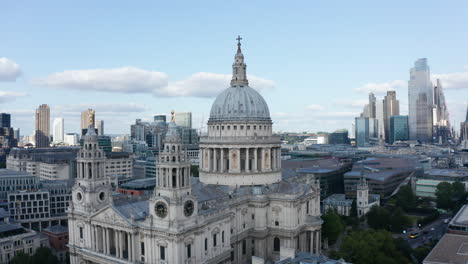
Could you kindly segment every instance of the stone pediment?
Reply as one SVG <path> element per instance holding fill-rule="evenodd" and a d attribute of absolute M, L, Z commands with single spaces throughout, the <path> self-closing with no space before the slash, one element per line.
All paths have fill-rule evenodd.
<path fill-rule="evenodd" d="M 93 216 L 91 218 L 92 222 L 93 221 L 110 224 L 113 225 L 121 225 L 126 226 L 130 224 L 131 223 L 113 208 L 112 207 L 108 207 L 98 212 Z"/>

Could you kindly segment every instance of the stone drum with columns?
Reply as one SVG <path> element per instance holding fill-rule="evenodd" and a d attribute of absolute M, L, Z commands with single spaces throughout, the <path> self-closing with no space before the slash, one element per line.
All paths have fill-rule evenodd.
<path fill-rule="evenodd" d="M 278 182 L 281 178 L 281 142 L 279 136 L 272 136 L 272 122 L 267 104 L 261 95 L 255 90 L 249 86 L 246 74 L 246 66 L 242 52 L 239 36 L 237 51 L 233 65 L 233 74 L 230 87 L 223 91 L 215 100 L 212 106 L 208 123 L 208 136 L 200 138 L 200 180 L 204 183 L 236 186 L 247 185 L 263 185 Z"/>

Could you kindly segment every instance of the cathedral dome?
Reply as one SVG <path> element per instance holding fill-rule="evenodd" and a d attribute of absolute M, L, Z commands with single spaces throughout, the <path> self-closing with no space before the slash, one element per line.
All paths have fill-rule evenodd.
<path fill-rule="evenodd" d="M 228 88 L 218 95 L 213 104 L 211 109 L 209 121 L 271 121 L 268 105 L 264 99 L 257 91 L 250 87 L 245 85 L 240 85 Z"/>
<path fill-rule="evenodd" d="M 232 66 L 233 70 L 231 86 L 218 95 L 212 106 L 210 114 L 209 122 L 228 121 L 271 121 L 268 105 L 261 95 L 254 89 L 248 86 L 248 82 L 246 74 L 246 65 L 244 62 L 244 57 L 241 50 L 240 37 L 238 39 L 238 47 L 234 62 Z"/>

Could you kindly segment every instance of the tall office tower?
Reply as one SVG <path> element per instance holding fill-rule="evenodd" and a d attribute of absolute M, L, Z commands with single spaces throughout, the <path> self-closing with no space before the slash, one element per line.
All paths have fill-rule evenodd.
<path fill-rule="evenodd" d="M 433 112 L 433 89 L 430 77 L 430 70 L 426 58 L 416 60 L 414 67 L 410 69 L 410 79 L 408 83 L 409 119 L 409 134 L 410 140 L 419 140 L 423 142 L 432 142 L 433 138 L 433 120 L 432 116 Z"/>
<path fill-rule="evenodd" d="M 183 127 L 190 128 L 192 128 L 192 113 L 190 112 L 176 112 L 175 115 L 175 121 L 176 125 Z"/>
<path fill-rule="evenodd" d="M 20 130 L 18 127 L 16 130 L 15 128 L 13 132 L 15 140 L 18 142 L 19 142 L 20 138 Z"/>
<path fill-rule="evenodd" d="M 96 126 L 98 133 L 99 136 L 103 136 L 104 134 L 104 121 L 102 120 L 96 120 Z"/>
<path fill-rule="evenodd" d="M 157 123 L 161 122 L 166 123 L 166 115 L 155 115 L 154 118 L 154 122 Z"/>
<path fill-rule="evenodd" d="M 11 127 L 11 115 L 7 113 L 0 113 L 0 127 Z"/>
<path fill-rule="evenodd" d="M 465 121 L 460 123 L 460 141 L 464 141 L 464 140 L 468 141 L 468 103 L 467 106 L 466 119 Z"/>
<path fill-rule="evenodd" d="M 447 143 L 448 138 L 451 136 L 451 132 L 449 118 L 449 114 L 445 99 L 444 93 L 443 92 L 442 85 L 439 79 L 437 79 L 436 85 L 434 88 L 434 105 L 433 112 L 434 138 L 441 143 Z"/>
<path fill-rule="evenodd" d="M 366 104 L 363 109 L 363 111 L 360 115 L 360 117 L 367 118 L 369 118 L 370 114 L 369 116 L 369 104 Z"/>
<path fill-rule="evenodd" d="M 37 110 L 36 108 L 35 117 L 35 136 L 36 148 L 38 148 L 49 147 L 50 143 L 50 138 L 49 140 L 50 134 L 50 109 L 48 105 L 46 104 L 41 104 Z"/>
<path fill-rule="evenodd" d="M 399 102 L 396 98 L 396 92 L 394 91 L 387 91 L 387 95 L 384 98 L 383 104 L 384 114 L 384 120 L 385 124 L 384 125 L 386 142 L 389 142 L 390 136 L 390 117 L 394 115 L 398 115 L 400 114 L 399 107 Z"/>
<path fill-rule="evenodd" d="M 86 129 L 88 128 L 90 124 L 94 126 L 95 126 L 95 110 L 91 109 L 86 110 L 88 111 L 83 111 L 81 114 L 81 130 Z"/>
<path fill-rule="evenodd" d="M 141 119 L 136 119 L 135 124 L 132 124 L 131 127 L 131 138 L 132 140 L 141 141 L 146 141 L 146 136 L 148 129 L 148 124 L 144 122 L 141 121 Z"/>
<path fill-rule="evenodd" d="M 64 119 L 62 118 L 55 118 L 53 124 L 53 142 L 57 143 L 64 142 Z"/>
<path fill-rule="evenodd" d="M 384 101 L 382 100 L 376 100 L 375 107 L 375 112 L 376 114 L 375 119 L 378 120 L 378 139 L 385 139 L 385 131 L 384 112 L 385 114 L 384 107 Z"/>
<path fill-rule="evenodd" d="M 392 144 L 396 141 L 403 141 L 408 140 L 409 136 L 408 120 L 408 116 L 396 115 L 394 115 L 390 117 L 390 134 L 389 143 Z"/>
<path fill-rule="evenodd" d="M 368 106 L 369 118 L 376 118 L 376 98 L 374 94 L 372 93 L 370 93 L 369 96 L 369 102 Z"/>
<path fill-rule="evenodd" d="M 4 155 L 2 154 L 7 154 L 8 151 L 5 152 L 3 149 L 9 149 L 12 147 L 16 147 L 17 145 L 18 139 L 15 138 L 14 134 L 14 130 L 11 126 L 11 115 L 7 113 L 1 113 L 0 116 L 0 160 L 3 159 Z"/>
<path fill-rule="evenodd" d="M 369 140 L 369 118 L 365 117 L 356 117 L 355 120 L 355 128 L 356 146 L 359 147 L 364 147 Z"/>

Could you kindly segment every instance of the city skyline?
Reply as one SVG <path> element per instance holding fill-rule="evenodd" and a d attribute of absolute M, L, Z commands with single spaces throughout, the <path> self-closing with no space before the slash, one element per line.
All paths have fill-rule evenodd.
<path fill-rule="evenodd" d="M 6 4 L 6 21 L 20 21 L 1 31 L 9 42 L 3 43 L 0 58 L 0 90 L 1 112 L 12 113 L 12 126 L 21 128 L 23 135 L 31 135 L 34 129 L 34 109 L 41 104 L 49 104 L 52 118 L 65 117 L 65 132 L 79 133 L 80 113 L 89 108 L 96 109 L 96 118 L 106 122 L 106 132 L 110 134 L 129 134 L 129 127 L 137 117 L 149 122 L 157 113 L 192 112 L 194 129 L 206 124 L 210 106 L 221 87 L 229 87 L 231 61 L 233 56 L 232 45 L 236 36 L 241 35 L 248 68 L 250 85 L 261 93 L 272 106 L 271 112 L 275 131 L 333 131 L 340 128 L 351 129 L 351 124 L 364 105 L 369 91 L 381 98 L 388 90 L 396 90 L 403 115 L 407 115 L 409 70 L 417 59 L 427 57 L 432 71 L 430 79 L 441 78 L 451 122 L 457 131 L 465 116 L 468 84 L 468 55 L 463 51 L 468 43 L 468 37 L 458 33 L 468 26 L 461 13 L 466 4 L 462 1 L 444 5 L 428 1 L 423 8 L 412 2 L 399 11 L 398 16 L 400 23 L 396 23 L 392 12 L 400 3 L 374 5 L 370 3 L 360 5 L 355 3 L 338 10 L 324 3 L 305 9 L 298 5 L 287 6 L 275 5 L 267 8 L 270 14 L 259 20 L 256 11 L 265 6 L 261 3 L 248 4 L 252 10 L 243 12 L 240 20 L 233 6 L 202 3 L 199 16 L 182 9 L 177 23 L 168 22 L 165 11 L 179 8 L 168 3 L 155 7 L 149 3 L 143 8 L 114 5 L 112 16 L 122 15 L 123 20 L 109 25 L 104 3 L 93 3 L 94 7 L 85 10 L 91 14 L 88 21 L 73 30 L 81 15 L 73 10 L 87 8 L 86 4 L 64 5 L 57 3 L 41 6 L 31 3 L 30 11 L 44 8 L 44 14 L 24 12 L 24 6 L 16 3 Z M 277 19 L 284 9 L 296 15 Z M 451 13 L 441 19 L 431 19 L 444 13 Z M 209 12 L 202 10 L 204 4 L 212 6 Z M 365 38 L 355 32 L 371 33 Z M 305 10 L 320 10 L 312 15 Z M 251 27 L 252 19 L 260 25 Z M 424 39 L 425 45 L 420 45 L 418 39 Z M 187 34 L 175 34 L 171 32 L 191 32 Z M 210 23 L 219 18 L 222 23 Z M 378 23 L 370 23 L 378 16 Z M 28 45 L 32 40 L 36 45 Z M 195 26 L 189 23 L 196 20 Z"/>

